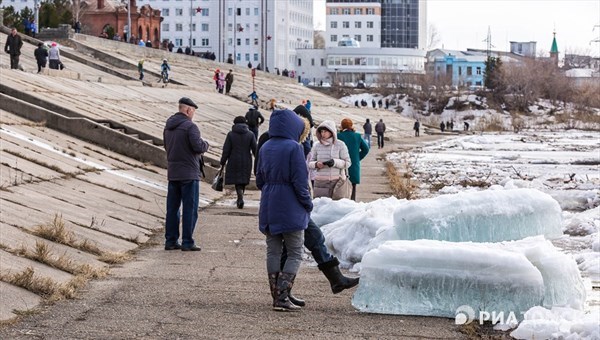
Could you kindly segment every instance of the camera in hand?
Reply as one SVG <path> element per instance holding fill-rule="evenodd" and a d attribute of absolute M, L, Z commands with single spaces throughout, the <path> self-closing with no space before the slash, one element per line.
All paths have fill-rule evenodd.
<path fill-rule="evenodd" d="M 335 160 L 331 159 L 330 160 L 323 162 L 323 164 L 329 167 L 333 167 L 334 165 L 334 161 Z"/>

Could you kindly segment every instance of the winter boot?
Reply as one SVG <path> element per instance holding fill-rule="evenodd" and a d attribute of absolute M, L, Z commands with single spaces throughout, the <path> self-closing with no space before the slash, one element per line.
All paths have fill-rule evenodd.
<path fill-rule="evenodd" d="M 244 205 L 244 199 L 243 201 L 244 191 L 244 186 L 240 185 L 236 185 L 235 187 L 237 196 L 237 199 L 236 204 L 238 209 L 243 209 Z"/>
<path fill-rule="evenodd" d="M 289 273 L 280 273 L 277 280 L 277 285 L 276 289 L 277 295 L 277 299 L 274 304 L 273 310 L 280 311 L 300 311 L 301 307 L 294 305 L 289 299 L 288 291 L 290 291 L 292 287 L 295 278 L 295 274 Z"/>
<path fill-rule="evenodd" d="M 300 307 L 304 307 L 305 305 L 305 301 L 292 295 L 291 291 L 291 287 L 289 290 L 288 288 L 288 297 L 290 301 L 291 302 L 295 305 Z"/>
<path fill-rule="evenodd" d="M 277 287 L 277 282 L 279 274 L 280 273 L 277 272 L 273 273 L 269 273 L 268 275 L 269 283 L 271 294 L 273 301 L 273 307 L 275 307 L 276 302 L 278 298 Z"/>
<path fill-rule="evenodd" d="M 349 278 L 344 276 L 341 272 L 339 268 L 339 262 L 337 258 L 333 258 L 333 260 L 323 263 L 318 265 L 318 267 L 323 273 L 329 281 L 331 286 L 332 292 L 335 294 L 339 293 L 346 289 L 351 288 L 359 284 L 359 278 Z"/>

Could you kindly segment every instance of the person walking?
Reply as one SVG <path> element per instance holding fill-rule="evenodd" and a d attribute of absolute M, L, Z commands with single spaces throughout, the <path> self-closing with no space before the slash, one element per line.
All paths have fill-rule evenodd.
<path fill-rule="evenodd" d="M 419 120 L 416 120 L 414 123 L 413 128 L 415 132 L 415 137 L 419 137 L 420 135 L 420 124 Z"/>
<path fill-rule="evenodd" d="M 363 124 L 363 138 L 367 144 L 370 149 L 371 146 L 371 140 L 372 130 L 372 126 L 370 122 L 370 119 L 367 118 L 365 124 Z"/>
<path fill-rule="evenodd" d="M 375 130 L 377 134 L 377 138 L 378 148 L 380 149 L 384 147 L 384 134 L 386 130 L 386 126 L 382 119 L 381 118 L 377 124 L 376 122 Z"/>
<path fill-rule="evenodd" d="M 251 98 L 251 104 L 257 107 L 258 109 L 259 105 L 258 102 L 258 98 L 259 98 L 256 92 L 257 91 L 253 91 L 250 95 L 247 96 Z"/>
<path fill-rule="evenodd" d="M 139 60 L 138 65 L 139 80 L 143 80 L 144 76 L 144 70 L 143 68 L 144 60 L 143 58 Z"/>
<path fill-rule="evenodd" d="M 289 295 L 292 288 L 302 260 L 304 234 L 313 205 L 309 190 L 308 171 L 302 146 L 298 142 L 305 129 L 305 125 L 301 118 L 292 111 L 288 110 L 277 110 L 270 116 L 269 133 L 270 139 L 260 148 L 256 176 L 256 183 L 261 192 L 259 215 L 259 229 L 266 236 L 267 252 L 266 264 L 270 289 L 273 302 L 273 309 L 277 311 L 296 311 L 302 308 L 290 302 Z M 283 249 L 283 242 L 285 242 L 287 253 L 287 257 L 282 270 L 280 266 Z"/>
<path fill-rule="evenodd" d="M 230 69 L 228 74 L 227 74 L 225 78 L 226 86 L 226 90 L 225 94 L 229 94 L 233 83 L 234 79 L 233 71 Z"/>
<path fill-rule="evenodd" d="M 52 69 L 58 70 L 60 67 L 60 62 L 61 64 L 60 57 L 60 51 L 56 42 L 52 42 L 51 47 L 48 53 L 49 53 L 49 68 Z"/>
<path fill-rule="evenodd" d="M 339 180 L 346 180 L 346 174 L 347 170 L 351 165 L 350 157 L 345 143 L 337 138 L 337 132 L 334 122 L 328 120 L 321 123 L 316 130 L 317 143 L 315 143 L 311 151 L 312 155 L 309 164 L 309 169 L 316 169 L 315 180 L 313 190 L 313 195 L 315 198 L 320 197 L 336 198 L 333 191 L 335 186 Z M 341 198 L 349 198 L 347 197 L 338 197 Z"/>
<path fill-rule="evenodd" d="M 22 39 L 17 32 L 16 28 L 12 28 L 10 33 L 7 38 L 4 49 L 6 53 L 10 54 L 10 69 L 19 69 L 19 60 L 23 43 Z"/>
<path fill-rule="evenodd" d="M 222 94 L 223 94 L 224 89 L 225 85 L 225 77 L 224 72 L 220 72 L 218 75 L 217 88 L 219 93 Z"/>
<path fill-rule="evenodd" d="M 440 126 L 440 129 L 443 134 L 444 131 L 446 126 L 444 122 L 442 121 L 439 126 Z"/>
<path fill-rule="evenodd" d="M 34 51 L 34 56 L 35 56 L 38 68 L 38 72 L 36 73 L 40 73 L 42 69 L 46 67 L 47 60 L 48 54 L 48 50 L 44 47 L 44 43 L 40 42 L 39 44 L 38 42 L 38 46 Z"/>
<path fill-rule="evenodd" d="M 201 167 L 201 155 L 209 149 L 209 144 L 202 137 L 198 127 L 192 120 L 198 107 L 190 98 L 182 97 L 179 101 L 178 112 L 168 118 L 163 133 L 164 146 L 167 156 L 167 165 L 168 187 L 166 206 L 165 235 L 165 250 L 200 251 L 194 240 L 193 235 L 198 216 L 200 171 Z M 181 243 L 179 243 L 180 206 L 182 207 L 181 222 Z"/>
<path fill-rule="evenodd" d="M 360 175 L 361 171 L 360 166 L 360 162 L 368 153 L 370 149 L 360 134 L 355 133 L 352 120 L 348 118 L 344 118 L 341 123 L 342 131 L 337 135 L 338 139 L 342 141 L 346 144 L 350 158 L 351 164 L 348 170 L 350 181 L 352 184 L 352 190 L 350 199 L 356 201 L 356 185 L 360 184 Z"/>
<path fill-rule="evenodd" d="M 226 165 L 224 181 L 226 185 L 234 185 L 237 195 L 237 199 L 236 204 L 238 209 L 243 209 L 244 205 L 243 198 L 246 186 L 250 183 L 250 179 L 252 168 L 252 156 L 256 157 L 257 142 L 255 136 L 248 128 L 245 117 L 239 116 L 234 118 L 232 129 L 227 135 L 223 147 L 222 156 L 220 162 L 222 168 Z"/>
<path fill-rule="evenodd" d="M 259 131 L 259 127 L 263 124 L 265 120 L 263 115 L 260 112 L 256 106 L 251 106 L 245 116 L 245 119 L 249 129 L 254 135 L 256 140 L 258 140 Z"/>

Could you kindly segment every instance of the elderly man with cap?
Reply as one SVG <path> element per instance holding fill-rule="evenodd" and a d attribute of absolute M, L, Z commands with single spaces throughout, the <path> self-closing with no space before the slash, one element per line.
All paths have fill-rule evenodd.
<path fill-rule="evenodd" d="M 208 150 L 209 144 L 201 138 L 201 134 L 198 127 L 192 120 L 198 106 L 190 98 L 184 97 L 179 100 L 179 111 L 168 118 L 163 134 L 164 146 L 167 154 L 168 168 L 167 166 L 168 181 L 167 208 L 165 226 L 165 250 L 200 251 L 193 238 L 193 234 L 198 216 L 200 168 L 201 155 Z M 178 242 L 180 234 L 179 230 L 180 216 L 179 209 L 182 205 L 181 221 L 182 227 L 181 237 L 182 243 Z"/>
<path fill-rule="evenodd" d="M 7 38 L 4 49 L 6 53 L 10 54 L 10 65 L 11 69 L 18 69 L 19 65 L 19 58 L 21 53 L 21 49 L 23 42 L 20 36 L 17 32 L 16 28 L 12 28 L 10 33 Z"/>

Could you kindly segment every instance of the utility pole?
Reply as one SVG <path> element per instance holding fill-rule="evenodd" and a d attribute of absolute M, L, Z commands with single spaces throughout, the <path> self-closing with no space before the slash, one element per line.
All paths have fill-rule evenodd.
<path fill-rule="evenodd" d="M 190 30 L 189 43 L 190 51 L 192 51 L 192 26 L 193 10 L 193 0 L 190 0 L 190 17 L 189 32 Z"/>
<path fill-rule="evenodd" d="M 131 39 L 132 34 L 131 17 L 131 0 L 128 0 L 127 11 L 128 20 L 127 39 L 126 43 L 130 41 Z M 140 38 L 141 40 L 141 37 L 137 37 Z"/>
<path fill-rule="evenodd" d="M 487 43 L 486 50 L 486 52 L 488 59 L 491 55 L 491 50 L 494 46 L 495 47 L 492 43 L 491 30 L 489 25 L 488 28 L 487 38 L 484 40 L 483 41 Z"/>
<path fill-rule="evenodd" d="M 35 25 L 34 27 L 36 34 L 39 34 L 39 14 L 40 4 L 39 0 L 34 0 L 34 17 Z"/>

